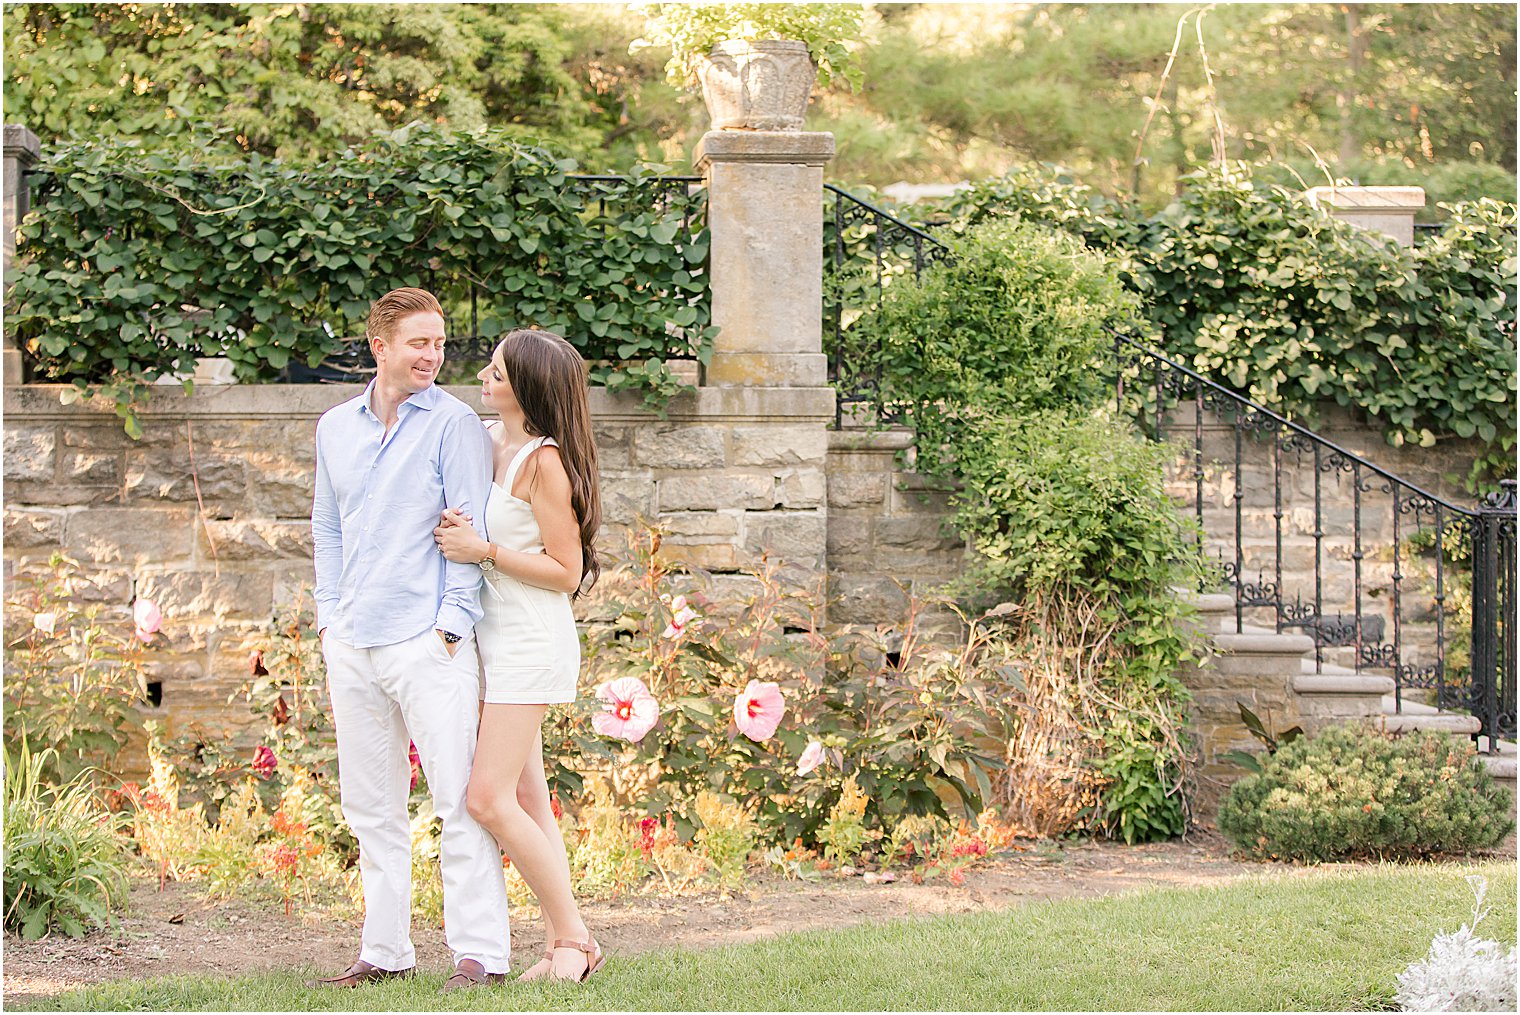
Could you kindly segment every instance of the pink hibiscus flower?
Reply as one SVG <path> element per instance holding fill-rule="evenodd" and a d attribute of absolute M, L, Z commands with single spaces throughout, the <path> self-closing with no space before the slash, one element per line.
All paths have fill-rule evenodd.
<path fill-rule="evenodd" d="M 593 727 L 602 735 L 637 742 L 657 723 L 659 716 L 659 705 L 642 680 L 632 677 L 623 677 L 605 683 L 597 690 L 597 696 L 607 703 L 603 710 L 592 717 Z"/>
<path fill-rule="evenodd" d="M 149 642 L 160 629 L 163 618 L 158 606 L 151 600 L 143 598 L 138 598 L 134 601 L 133 612 L 136 637 L 145 642 Z"/>
<path fill-rule="evenodd" d="M 823 748 L 820 742 L 816 740 L 811 740 L 800 756 L 796 771 L 797 776 L 803 776 L 814 770 L 823 762 L 824 756 Z"/>
<path fill-rule="evenodd" d="M 684 632 L 687 625 L 693 620 L 699 619 L 699 615 L 689 607 L 685 597 L 678 595 L 668 603 L 673 613 L 672 619 L 661 636 L 668 639 L 677 637 Z"/>
<path fill-rule="evenodd" d="M 408 752 L 408 759 L 410 770 L 410 789 L 415 790 L 421 768 L 420 756 L 413 741 L 409 741 Z"/>
<path fill-rule="evenodd" d="M 734 709 L 735 723 L 740 732 L 751 739 L 761 743 L 774 734 L 785 713 L 785 699 L 778 685 L 773 682 L 761 682 L 752 680 L 736 699 Z"/>

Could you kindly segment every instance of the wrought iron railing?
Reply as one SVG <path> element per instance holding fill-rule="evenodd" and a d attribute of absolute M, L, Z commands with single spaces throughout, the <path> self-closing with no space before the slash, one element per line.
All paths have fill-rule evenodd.
<path fill-rule="evenodd" d="M 1396 709 L 1421 696 L 1437 708 L 1466 710 L 1479 719 L 1489 751 L 1516 733 L 1516 507 L 1513 481 L 1478 507 L 1461 506 L 1235 393 L 1129 336 L 1114 334 L 1112 365 L 1117 407 L 1157 440 L 1183 437 L 1172 493 L 1194 517 L 1234 597 L 1236 631 L 1252 627 L 1306 632 L 1314 641 L 1316 672 L 1336 669 L 1392 676 Z M 851 323 L 879 304 L 884 288 L 950 253 L 936 237 L 832 185 L 825 194 L 825 334 L 838 407 L 837 427 L 851 417 L 888 421 L 893 416 L 868 365 L 875 358 L 851 336 Z"/>
<path fill-rule="evenodd" d="M 878 419 L 891 415 L 877 400 L 878 379 L 869 366 L 875 357 L 862 355 L 850 336 L 850 324 L 879 305 L 884 290 L 898 277 L 916 277 L 926 266 L 949 255 L 949 247 L 925 231 L 910 224 L 836 186 L 825 183 L 824 208 L 825 277 L 823 315 L 824 338 L 829 359 L 829 378 L 836 391 L 836 429 L 865 409 Z"/>
<path fill-rule="evenodd" d="M 1173 493 L 1190 507 L 1234 594 L 1236 631 L 1255 623 L 1277 631 L 1298 630 L 1313 637 L 1317 673 L 1330 666 L 1393 677 L 1397 710 L 1418 695 L 1437 708 L 1466 710 L 1479 719 L 1490 750 L 1516 730 L 1515 573 L 1516 506 L 1513 480 L 1478 507 L 1461 507 L 1219 384 L 1129 336 L 1113 333 L 1114 387 L 1117 407 L 1154 439 L 1181 440 Z"/>

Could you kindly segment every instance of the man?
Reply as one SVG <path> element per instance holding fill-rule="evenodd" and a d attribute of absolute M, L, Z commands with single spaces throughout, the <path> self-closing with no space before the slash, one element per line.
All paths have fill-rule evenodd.
<path fill-rule="evenodd" d="M 466 793 L 476 741 L 479 692 L 474 627 L 481 616 L 478 567 L 447 562 L 434 545 L 432 531 L 445 505 L 481 520 L 492 474 L 491 443 L 474 410 L 433 384 L 444 361 L 445 323 L 437 298 L 421 289 L 402 288 L 373 303 L 366 330 L 378 370 L 364 393 L 327 411 L 318 422 L 313 530 L 318 631 L 326 666 L 336 731 L 342 811 L 358 839 L 365 914 L 359 958 L 345 973 L 310 985 L 342 988 L 413 972 L 415 957 L 410 937 L 411 876 L 408 741 L 415 742 L 442 828 L 441 852 L 446 936 L 457 968 L 444 990 L 504 980 L 510 957 L 507 903 L 499 847 L 466 811 Z"/>

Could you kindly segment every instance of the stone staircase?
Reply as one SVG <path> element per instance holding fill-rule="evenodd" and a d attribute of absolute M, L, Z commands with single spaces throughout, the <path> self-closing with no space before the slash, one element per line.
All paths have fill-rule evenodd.
<path fill-rule="evenodd" d="M 1212 743 L 1205 737 L 1205 768 L 1210 757 L 1237 747 L 1259 747 L 1239 724 L 1236 702 L 1243 702 L 1274 730 L 1299 725 L 1311 734 L 1333 723 L 1370 720 L 1388 731 L 1403 732 L 1419 729 L 1448 734 L 1466 741 L 1481 728 L 1478 719 L 1411 700 L 1395 701 L 1395 680 L 1386 676 L 1358 673 L 1346 667 L 1325 663 L 1316 671 L 1313 640 L 1308 636 L 1246 625 L 1238 633 L 1235 629 L 1234 600 L 1230 594 L 1205 594 L 1197 597 L 1202 629 L 1210 633 L 1215 650 L 1200 670 L 1213 672 L 1194 689 L 1196 707 L 1207 722 L 1231 721 L 1235 730 L 1216 731 Z M 1479 738 L 1480 757 L 1496 780 L 1516 796 L 1516 743 L 1500 740 L 1498 753 L 1488 754 L 1488 738 Z"/>

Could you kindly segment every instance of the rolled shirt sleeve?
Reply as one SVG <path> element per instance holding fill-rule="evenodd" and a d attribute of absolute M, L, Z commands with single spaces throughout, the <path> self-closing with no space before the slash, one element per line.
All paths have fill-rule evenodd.
<path fill-rule="evenodd" d="M 339 602 L 339 587 L 343 566 L 343 544 L 341 524 L 341 515 L 323 451 L 322 428 L 319 422 L 316 440 L 316 468 L 314 501 L 311 515 L 315 572 L 316 630 L 320 632 L 329 626 Z"/>
<path fill-rule="evenodd" d="M 490 437 L 477 417 L 472 413 L 453 420 L 444 428 L 439 461 L 446 505 L 470 516 L 475 530 L 485 539 L 484 517 L 493 471 Z M 463 636 L 472 631 L 483 615 L 479 597 L 482 573 L 476 564 L 446 561 L 444 586 L 435 627 Z"/>

